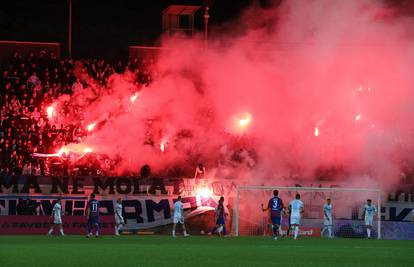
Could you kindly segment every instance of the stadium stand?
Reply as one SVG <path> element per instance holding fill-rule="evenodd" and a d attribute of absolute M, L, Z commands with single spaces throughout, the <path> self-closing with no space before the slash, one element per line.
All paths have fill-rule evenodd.
<path fill-rule="evenodd" d="M 114 73 L 122 73 L 127 69 L 136 75 L 138 83 L 149 84 L 150 78 L 145 61 L 135 58 L 130 60 L 125 64 L 120 60 L 113 65 L 101 59 L 87 59 L 79 61 L 68 59 L 59 59 L 54 53 L 43 50 L 38 53 L 32 51 L 25 55 L 14 52 L 1 70 L 0 83 L 0 174 L 7 175 L 30 175 L 43 176 L 60 174 L 53 171 L 53 162 L 46 160 L 33 158 L 31 153 L 55 153 L 57 148 L 72 142 L 86 134 L 79 124 L 55 125 L 48 121 L 47 107 L 56 99 L 65 94 L 71 95 L 75 90 L 80 90 L 86 86 L 74 76 L 74 72 L 78 65 L 82 72 L 88 73 L 104 91 L 109 76 Z M 98 175 L 89 169 L 81 175 Z"/>

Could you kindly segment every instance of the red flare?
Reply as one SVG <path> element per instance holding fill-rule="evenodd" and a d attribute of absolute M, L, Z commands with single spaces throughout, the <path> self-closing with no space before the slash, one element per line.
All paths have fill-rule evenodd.
<path fill-rule="evenodd" d="M 90 124 L 87 126 L 87 131 L 89 131 L 89 132 L 93 130 L 95 128 L 96 124 L 95 122 Z"/>
<path fill-rule="evenodd" d="M 317 127 L 315 127 L 314 132 L 315 137 L 318 137 L 319 135 L 319 128 Z"/>
<path fill-rule="evenodd" d="M 46 111 L 47 111 L 47 115 L 49 119 L 53 118 L 55 111 L 54 107 L 53 106 L 49 106 Z"/>

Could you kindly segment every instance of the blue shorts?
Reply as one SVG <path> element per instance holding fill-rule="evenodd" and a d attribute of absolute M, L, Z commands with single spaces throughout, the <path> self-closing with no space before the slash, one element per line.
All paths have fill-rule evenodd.
<path fill-rule="evenodd" d="M 271 220 L 273 225 L 280 225 L 281 219 L 281 217 L 279 216 L 271 216 Z"/>
<path fill-rule="evenodd" d="M 91 216 L 90 218 L 89 216 L 88 223 L 93 224 L 99 224 L 99 216 Z"/>
<path fill-rule="evenodd" d="M 225 224 L 225 220 L 224 217 L 219 217 L 216 222 L 216 225 L 224 225 Z"/>

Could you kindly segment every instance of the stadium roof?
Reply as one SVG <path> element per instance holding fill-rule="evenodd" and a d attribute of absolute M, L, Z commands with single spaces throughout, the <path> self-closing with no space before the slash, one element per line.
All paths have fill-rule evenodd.
<path fill-rule="evenodd" d="M 180 15 L 191 15 L 198 11 L 200 8 L 200 6 L 190 5 L 169 5 L 165 10 L 164 8 L 163 13 L 173 14 Z"/>

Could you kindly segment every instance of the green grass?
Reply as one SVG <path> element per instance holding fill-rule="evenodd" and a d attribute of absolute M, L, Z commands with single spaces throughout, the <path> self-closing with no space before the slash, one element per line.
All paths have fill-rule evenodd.
<path fill-rule="evenodd" d="M 220 238 L 204 236 L 192 236 L 185 239 L 181 236 L 174 239 L 168 236 L 102 236 L 98 238 L 87 239 L 82 236 L 51 237 L 43 236 L 0 236 L 0 267 L 15 266 L 33 267 L 38 266 L 50 266 L 59 267 L 63 266 L 78 267 L 86 266 L 92 267 L 148 266 L 152 267 L 161 266 L 206 266 L 210 267 L 225 266 L 331 266 L 414 266 L 414 241 L 344 239 L 302 239 L 295 241 L 291 239 L 274 241 L 269 238 L 259 237 Z"/>

